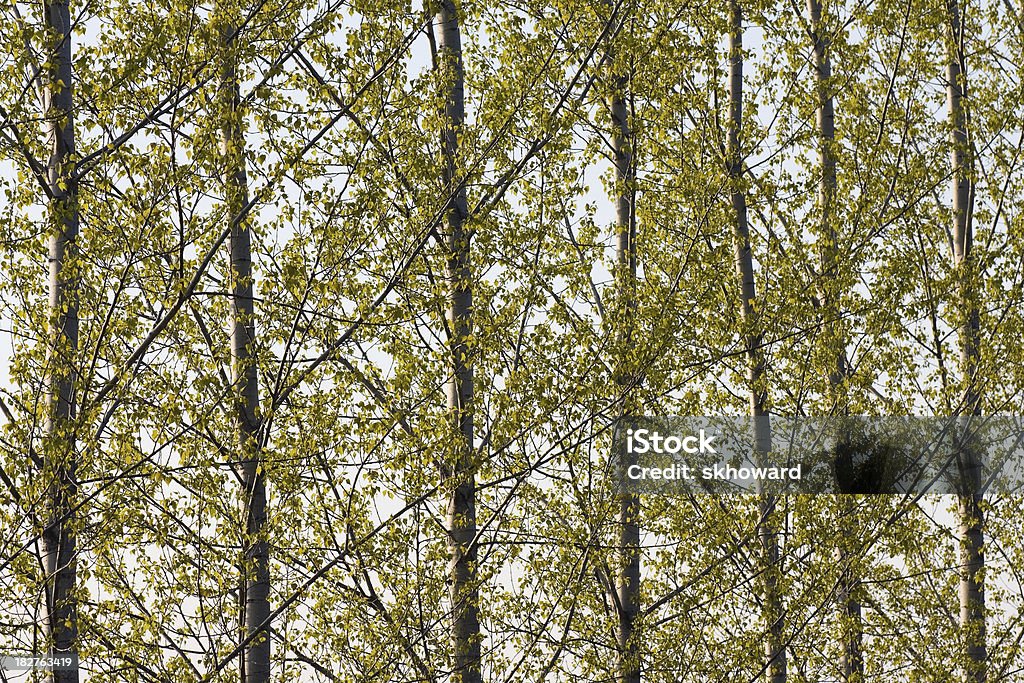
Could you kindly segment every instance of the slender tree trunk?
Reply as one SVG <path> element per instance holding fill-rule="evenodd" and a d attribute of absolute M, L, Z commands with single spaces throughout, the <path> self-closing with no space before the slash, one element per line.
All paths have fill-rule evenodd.
<path fill-rule="evenodd" d="M 740 137 L 742 127 L 743 81 L 743 54 L 742 50 L 743 16 L 738 0 L 730 0 L 730 69 L 729 125 L 726 155 L 727 168 L 730 178 L 730 194 L 734 215 L 735 264 L 741 290 L 740 317 L 744 327 L 744 344 L 747 363 L 747 381 L 749 389 L 749 411 L 755 426 L 755 448 L 760 454 L 771 451 L 770 420 L 765 406 L 766 396 L 763 385 L 764 363 L 761 350 L 762 336 L 755 306 L 756 292 L 748 222 L 746 196 L 743 184 L 743 159 Z M 758 532 L 764 563 L 764 607 L 766 631 L 765 645 L 768 679 L 773 683 L 785 683 L 787 676 L 787 661 L 783 634 L 784 616 L 778 587 L 779 547 L 774 527 L 775 496 L 767 495 L 761 497 L 761 511 Z"/>
<path fill-rule="evenodd" d="M 815 78 L 818 103 L 816 115 L 819 140 L 819 163 L 821 175 L 818 194 L 819 226 L 819 257 L 824 283 L 821 293 L 821 308 L 826 319 L 825 328 L 829 343 L 836 344 L 837 349 L 828 373 L 829 384 L 838 408 L 845 409 L 845 402 L 840 393 L 848 372 L 845 349 L 840 340 L 836 316 L 838 249 L 838 241 L 834 218 L 837 179 L 835 149 L 835 119 L 833 99 L 829 82 L 831 71 L 828 38 L 823 34 L 822 19 L 822 8 L 820 0 L 807 0 L 814 52 Z"/>
<path fill-rule="evenodd" d="M 47 403 L 45 466 L 47 475 L 51 477 L 48 518 L 42 537 L 46 583 L 45 627 L 52 655 L 73 655 L 77 654 L 78 606 L 75 594 L 76 572 L 76 539 L 72 512 L 77 493 L 74 421 L 76 416 L 75 395 L 75 363 L 79 345 L 78 276 L 74 271 L 79 227 L 78 190 L 71 165 L 75 152 L 73 85 L 70 9 L 67 0 L 44 2 L 44 23 L 50 33 L 52 50 L 47 59 L 47 83 L 44 89 L 46 124 L 50 149 L 46 178 L 51 196 L 49 203 L 51 234 L 49 242 L 49 305 L 52 347 L 50 352 Z M 77 667 L 65 670 L 51 670 L 49 678 L 53 683 L 77 683 L 79 676 Z"/>
<path fill-rule="evenodd" d="M 837 180 L 836 175 L 834 102 L 829 81 L 831 77 L 830 44 L 823 27 L 821 0 L 807 0 L 814 54 L 815 77 L 818 101 L 817 124 L 819 139 L 819 165 L 822 173 L 819 185 L 818 207 L 820 216 L 819 253 L 823 282 L 821 297 L 821 311 L 826 320 L 824 328 L 827 344 L 836 346 L 836 352 L 828 376 L 834 408 L 844 415 L 848 412 L 844 384 L 848 374 L 848 362 L 837 318 L 838 240 L 834 217 Z M 836 560 L 841 572 L 838 588 L 838 599 L 841 649 L 840 668 L 844 683 L 858 683 L 863 680 L 864 672 L 862 649 L 862 607 L 858 597 L 861 581 L 848 550 L 840 546 L 836 552 Z M 854 523 L 856 505 L 844 499 L 843 512 Z"/>
<path fill-rule="evenodd" d="M 951 31 L 947 59 L 947 89 L 948 111 L 951 124 L 951 158 L 953 209 L 953 255 L 959 281 L 959 300 L 957 306 L 962 307 L 959 331 L 960 358 L 965 384 L 962 411 L 969 415 L 980 415 L 981 398 L 977 383 L 980 323 L 976 273 L 972 258 L 973 163 L 968 134 L 968 117 L 964 104 L 967 89 L 963 28 L 957 0 L 948 0 L 947 6 Z M 983 580 L 984 560 L 984 534 L 980 469 L 974 450 L 966 442 L 961 452 L 965 488 L 959 498 L 960 516 L 960 550 L 961 568 L 959 592 L 960 618 L 966 653 L 964 680 L 970 683 L 984 683 L 987 679 L 987 662 L 985 596 Z"/>
<path fill-rule="evenodd" d="M 452 363 L 447 402 L 456 435 L 456 457 L 452 474 L 454 486 L 448 506 L 450 569 L 450 595 L 452 606 L 452 643 L 455 657 L 452 683 L 481 683 L 481 637 L 478 609 L 475 479 L 473 367 L 469 342 L 472 331 L 472 276 L 470 258 L 471 235 L 465 224 L 468 214 L 466 190 L 462 185 L 455 193 L 447 217 L 447 274 L 449 282 L 448 316 L 451 331 L 450 348 Z M 459 182 L 459 137 L 465 116 L 463 63 L 458 9 L 453 0 L 441 0 L 439 13 L 436 17 L 439 61 L 449 77 L 444 109 L 445 127 L 442 137 L 442 152 L 445 164 L 445 186 L 451 192 Z"/>
<path fill-rule="evenodd" d="M 248 202 L 243 116 L 240 107 L 236 54 L 234 44 L 235 21 L 227 20 L 220 26 L 223 58 L 220 87 L 221 147 L 228 220 L 235 221 L 229 239 L 231 271 L 231 376 L 233 387 L 233 415 L 239 466 L 244 489 L 243 500 L 246 518 L 240 592 L 240 633 L 242 638 L 261 631 L 244 650 L 241 666 L 241 680 L 245 683 L 265 683 L 270 680 L 269 595 L 270 583 L 269 548 L 264 529 L 267 517 L 266 487 L 258 439 L 260 430 L 258 374 L 254 352 L 256 340 L 250 231 L 247 221 L 236 221 Z"/>
<path fill-rule="evenodd" d="M 632 345 L 632 320 L 635 309 L 635 283 L 637 271 L 635 204 L 635 169 L 632 145 L 633 138 L 629 123 L 628 77 L 616 73 L 611 80 L 613 89 L 610 100 L 612 130 L 611 143 L 616 176 L 616 282 L 618 301 L 615 314 L 619 337 L 617 346 L 624 356 Z M 641 667 L 639 640 L 636 633 L 636 622 L 639 612 L 640 564 L 639 494 L 621 494 L 618 518 L 620 558 L 617 587 L 619 668 L 620 683 L 639 683 Z M 616 384 L 623 401 L 622 416 L 628 415 L 633 407 L 630 397 L 637 379 L 628 362 L 620 359 L 616 372 Z"/>

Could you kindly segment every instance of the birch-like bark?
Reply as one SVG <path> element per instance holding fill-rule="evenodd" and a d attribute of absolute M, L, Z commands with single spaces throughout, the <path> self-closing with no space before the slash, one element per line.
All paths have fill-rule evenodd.
<path fill-rule="evenodd" d="M 219 98 L 222 168 L 228 219 L 233 222 L 229 238 L 231 274 L 231 320 L 230 347 L 231 353 L 232 407 L 238 464 L 243 486 L 243 504 L 246 521 L 241 562 L 240 607 L 240 639 L 260 632 L 244 649 L 240 664 L 242 683 L 267 683 L 270 678 L 269 595 L 270 589 L 269 548 L 264 529 L 267 517 L 266 487 L 258 439 L 260 430 L 258 374 L 254 352 L 256 339 L 252 268 L 251 233 L 247 221 L 238 219 L 248 202 L 248 197 L 243 120 L 240 104 L 234 36 L 236 30 L 234 21 L 226 20 L 220 26 L 222 59 Z"/>
<path fill-rule="evenodd" d="M 636 181 L 632 145 L 633 138 L 629 123 L 628 78 L 620 73 L 611 77 L 612 89 L 610 105 L 612 124 L 611 146 L 616 178 L 616 283 L 618 299 L 616 320 L 619 353 L 626 354 L 631 346 L 637 264 L 636 253 L 635 190 Z M 618 519 L 619 535 L 619 574 L 617 583 L 619 670 L 620 683 L 639 683 L 641 667 L 639 642 L 636 632 L 636 622 L 639 612 L 640 564 L 639 494 L 628 493 L 620 495 Z M 616 385 L 622 397 L 622 416 L 628 415 L 633 407 L 630 398 L 636 380 L 635 373 L 630 372 L 630 364 L 620 359 L 616 372 Z M 635 463 L 636 454 L 629 453 L 627 457 L 635 459 L 625 463 L 626 468 Z"/>
<path fill-rule="evenodd" d="M 729 120 L 726 161 L 730 182 L 730 197 L 734 214 L 735 265 L 741 291 L 740 318 L 744 328 L 744 344 L 749 392 L 749 413 L 754 423 L 756 452 L 765 454 L 771 450 L 771 432 L 763 383 L 764 363 L 761 349 L 762 336 L 755 306 L 756 292 L 748 221 L 746 195 L 743 183 L 743 158 L 740 139 L 743 119 L 743 15 L 738 0 L 730 0 L 729 69 Z M 787 676 L 787 661 L 783 635 L 784 617 L 778 586 L 779 546 L 773 524 L 776 496 L 765 495 L 761 497 L 758 533 L 764 565 L 764 613 L 766 632 L 765 645 L 766 669 L 770 683 L 785 683 Z"/>
<path fill-rule="evenodd" d="M 447 192 L 459 187 L 452 198 L 447 217 L 447 273 L 449 288 L 448 314 L 450 329 L 451 379 L 448 385 L 447 405 L 456 437 L 456 457 L 451 473 L 454 487 L 449 500 L 447 519 L 449 537 L 450 595 L 452 606 L 451 636 L 454 655 L 453 683 L 478 683 L 482 680 L 481 665 L 481 637 L 478 612 L 477 555 L 476 535 L 473 367 L 469 343 L 472 331 L 472 276 L 470 258 L 471 235 L 465 224 L 468 216 L 468 205 L 465 187 L 459 183 L 459 137 L 465 116 L 464 89 L 464 70 L 458 9 L 453 0 L 441 0 L 436 22 L 438 57 L 449 79 L 444 108 L 445 125 L 441 140 L 444 163 L 444 179 Z"/>
<path fill-rule="evenodd" d="M 50 152 L 46 170 L 46 181 L 50 192 L 49 287 L 49 310 L 51 337 L 47 399 L 45 470 L 50 478 L 48 520 L 41 536 L 46 578 L 45 629 L 52 655 L 73 655 L 77 653 L 78 607 L 75 592 L 77 561 L 73 511 L 78 488 L 76 478 L 77 461 L 74 422 L 76 416 L 75 393 L 75 363 L 79 345 L 78 276 L 74 271 L 79 227 L 78 189 L 72 166 L 75 153 L 74 107 L 70 8 L 67 0 L 44 1 L 44 22 L 53 46 L 47 62 L 47 83 L 43 90 L 46 127 Z M 48 678 L 54 683 L 78 683 L 78 667 L 65 670 L 50 669 Z"/>
<path fill-rule="evenodd" d="M 969 144 L 967 114 L 964 104 L 967 91 L 963 25 L 957 0 L 948 0 L 947 7 L 951 30 L 947 58 L 947 101 L 951 132 L 951 161 L 953 208 L 953 256 L 959 282 L 959 306 L 963 308 L 959 328 L 960 361 L 965 383 L 962 412 L 968 415 L 981 415 L 981 397 L 977 382 L 980 324 L 979 308 L 972 252 L 972 193 L 973 161 Z M 984 683 L 987 679 L 987 659 L 984 572 L 984 535 L 980 464 L 968 438 L 960 452 L 964 487 L 959 499 L 960 525 L 960 582 L 959 586 L 960 622 L 965 648 L 964 680 L 970 683 Z"/>
<path fill-rule="evenodd" d="M 818 205 L 820 223 L 819 238 L 819 256 L 823 282 L 820 299 L 822 313 L 826 320 L 824 328 L 826 343 L 837 346 L 828 374 L 834 409 L 844 415 L 848 412 L 844 386 L 848 373 L 848 361 L 837 318 L 838 238 L 834 219 L 837 179 L 835 148 L 835 123 L 834 102 L 829 81 L 831 77 L 830 45 L 823 26 L 821 0 L 807 0 L 814 60 L 816 88 L 818 102 L 816 119 L 819 138 L 819 164 L 821 176 L 819 184 Z M 856 569 L 852 566 L 849 551 L 840 546 L 836 552 L 836 560 L 841 572 L 837 591 L 841 647 L 840 670 L 844 683 L 857 683 L 863 680 L 864 672 L 862 640 L 862 607 L 858 596 L 861 582 Z M 850 520 L 855 518 L 856 505 L 844 500 L 843 511 Z"/>

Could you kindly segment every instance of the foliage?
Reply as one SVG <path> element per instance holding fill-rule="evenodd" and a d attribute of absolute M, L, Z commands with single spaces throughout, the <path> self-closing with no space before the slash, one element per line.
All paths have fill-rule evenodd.
<path fill-rule="evenodd" d="M 47 246 L 55 221 L 43 178 L 49 158 L 42 70 L 55 55 L 40 5 L 11 2 L 0 13 L 0 205 L 4 226 L 0 255 L 4 355 L 0 457 L 0 653 L 45 652 L 45 574 L 39 545 L 55 475 L 49 462 L 47 385 L 59 361 L 73 368 L 77 414 L 63 427 L 74 434 L 78 489 L 69 523 L 77 536 L 78 647 L 85 681 L 238 681 L 240 556 L 249 539 L 232 408 L 231 269 L 224 227 L 235 221 L 250 230 L 256 304 L 260 469 L 267 482 L 274 680 L 447 681 L 453 665 L 446 514 L 458 448 L 445 395 L 452 371 L 446 220 L 458 185 L 467 190 L 474 306 L 466 360 L 474 372 L 476 536 L 485 681 L 602 681 L 616 678 L 618 499 L 608 455 L 613 421 L 626 397 L 615 368 L 633 368 L 629 399 L 649 415 L 743 414 L 748 402 L 729 197 L 727 11 L 718 5 L 647 0 L 460 2 L 467 108 L 452 183 L 445 180 L 444 103 L 455 69 L 437 50 L 436 2 L 298 0 L 72 3 L 79 247 L 63 273 L 76 282 L 82 332 L 75 353 L 54 349 Z M 819 225 L 817 99 L 807 13 L 798 5 L 746 0 L 742 190 L 748 201 L 768 409 L 783 416 L 827 414 L 835 407 L 828 366 L 842 351 L 851 369 L 843 388 L 851 415 L 941 415 L 957 413 L 966 380 L 958 353 L 966 301 L 951 253 L 950 122 L 946 110 L 947 5 L 930 0 L 824 3 L 836 126 L 835 270 L 824 273 L 819 252 L 831 238 Z M 792 681 L 839 680 L 838 555 L 860 576 L 867 680 L 946 681 L 961 666 L 955 509 L 947 499 L 785 497 L 776 512 L 782 556 L 779 572 Z M 754 681 L 764 670 L 757 502 L 745 497 L 642 498 L 641 658 L 644 681 Z M 964 5 L 974 248 L 969 273 L 980 311 L 979 388 L 986 413 L 1021 412 L 1024 358 L 1021 112 L 1024 20 L 1007 2 L 973 0 Z M 1019 680 L 1022 660 L 1020 495 L 994 491 L 986 500 L 991 680 Z M 616 264 L 609 99 L 617 94 L 628 100 L 638 272 L 624 341 Z M 224 162 L 244 158 L 249 200 L 232 216 Z M 237 63 L 240 106 L 225 113 L 220 54 Z M 244 149 L 224 149 L 220 131 L 228 114 L 243 131 Z"/>

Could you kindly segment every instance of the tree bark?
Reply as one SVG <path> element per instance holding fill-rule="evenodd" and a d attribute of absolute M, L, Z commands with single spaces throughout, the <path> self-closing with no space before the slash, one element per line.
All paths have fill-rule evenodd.
<path fill-rule="evenodd" d="M 749 413 L 754 421 L 756 453 L 768 453 L 771 449 L 770 417 L 766 407 L 766 394 L 763 386 L 764 362 L 761 350 L 762 335 L 755 305 L 756 293 L 748 220 L 746 196 L 743 183 L 743 159 L 741 143 L 743 92 L 743 15 L 738 0 L 730 0 L 729 71 L 730 86 L 729 119 L 726 160 L 730 183 L 730 197 L 734 214 L 735 265 L 741 291 L 740 318 L 744 328 L 744 346 L 747 365 L 747 382 L 749 390 Z M 787 661 L 783 634 L 784 616 L 778 588 L 779 544 L 773 521 L 776 504 L 775 496 L 765 495 L 761 497 L 758 531 L 764 565 L 764 611 L 766 631 L 765 645 L 766 669 L 770 683 L 785 683 L 787 676 Z"/>
<path fill-rule="evenodd" d="M 837 178 L 837 167 L 835 153 L 835 123 L 834 102 L 829 81 L 831 77 L 830 44 L 823 27 L 821 0 L 807 0 L 814 54 L 815 79 L 818 102 L 816 118 L 819 138 L 819 165 L 821 174 L 818 199 L 819 221 L 819 256 L 823 282 L 820 299 L 826 343 L 837 347 L 834 361 L 827 372 L 834 409 L 843 415 L 848 413 L 844 384 L 849 372 L 844 340 L 839 332 L 836 285 L 838 278 L 838 239 L 834 218 Z M 841 573 L 837 590 L 841 647 L 839 666 L 844 683 L 858 683 L 863 680 L 864 670 L 862 640 L 862 607 L 858 597 L 861 581 L 848 550 L 838 547 L 836 553 L 836 560 Z M 856 505 L 844 500 L 843 513 L 852 521 L 855 517 Z"/>
<path fill-rule="evenodd" d="M 947 57 L 947 104 L 951 127 L 951 162 L 953 209 L 953 258 L 959 282 L 959 300 L 956 305 L 962 309 L 959 330 L 960 361 L 965 383 L 961 412 L 968 415 L 981 415 L 981 396 L 977 384 L 980 326 L 978 293 L 975 281 L 977 275 L 973 262 L 973 164 L 968 131 L 968 115 L 964 105 L 967 89 L 963 25 L 957 0 L 948 0 L 947 5 L 951 31 Z M 964 678 L 969 683 L 984 683 L 987 679 L 987 661 L 985 595 L 983 582 L 984 560 L 984 527 L 980 467 L 969 437 L 961 443 L 960 456 L 964 487 L 959 498 L 960 526 L 960 583 L 959 587 L 960 621 L 966 656 Z"/>
<path fill-rule="evenodd" d="M 455 463 L 451 473 L 454 487 L 449 500 L 447 519 L 449 533 L 450 595 L 452 606 L 452 642 L 454 653 L 453 683 L 481 683 L 481 636 L 478 611 L 479 597 L 477 578 L 476 509 L 472 348 L 470 344 L 472 329 L 472 275 L 470 257 L 471 234 L 466 225 L 468 207 L 465 186 L 459 182 L 459 137 L 465 116 L 464 79 L 459 11 L 453 0 L 441 0 L 439 13 L 436 18 L 439 60 L 449 77 L 444 108 L 445 127 L 441 139 L 445 187 L 454 192 L 447 215 L 447 275 L 449 283 L 448 315 L 451 334 L 449 343 L 452 362 L 447 401 L 455 437 Z"/>
<path fill-rule="evenodd" d="M 636 245 L 635 192 L 636 177 L 632 146 L 633 136 L 629 123 L 628 76 L 615 74 L 611 77 L 612 89 L 610 104 L 612 129 L 611 144 L 616 177 L 616 283 L 618 299 L 616 318 L 619 351 L 625 357 L 632 345 L 632 321 L 635 311 L 635 283 L 637 272 Z M 622 683 L 639 683 L 641 673 L 640 643 L 635 629 L 640 607 L 640 534 L 639 523 L 640 501 L 638 494 L 628 493 L 620 495 L 618 519 L 620 559 L 617 587 L 618 621 L 619 678 Z M 624 417 L 632 410 L 631 394 L 637 381 L 637 375 L 630 371 L 631 365 L 624 357 L 618 360 L 616 384 L 621 396 Z M 626 467 L 635 463 L 627 462 Z"/>
<path fill-rule="evenodd" d="M 266 683 L 270 678 L 269 594 L 270 590 L 269 548 L 264 529 L 267 517 L 266 487 L 259 441 L 260 428 L 258 374 L 255 355 L 256 338 L 252 267 L 251 232 L 247 221 L 238 219 L 248 202 L 248 197 L 243 120 L 240 104 L 235 43 L 235 20 L 224 20 L 219 29 L 223 59 L 221 66 L 220 99 L 222 169 L 228 220 L 233 223 L 229 238 L 231 277 L 231 324 L 230 343 L 231 355 L 232 407 L 238 464 L 243 486 L 243 502 L 246 520 L 243 546 L 240 594 L 240 638 L 259 632 L 244 650 L 241 665 L 241 680 L 245 683 Z"/>
<path fill-rule="evenodd" d="M 78 488 L 76 480 L 77 459 L 74 423 L 76 416 L 76 358 L 79 346 L 78 274 L 74 272 L 79 226 L 78 189 L 72 166 L 75 153 L 74 109 L 70 7 L 67 0 L 44 2 L 44 22 L 53 42 L 47 64 L 44 108 L 50 151 L 46 172 L 46 182 L 51 195 L 49 202 L 50 227 L 49 254 L 49 306 L 51 343 L 47 392 L 45 468 L 50 480 L 48 520 L 41 536 L 46 578 L 45 628 L 52 655 L 77 655 L 78 607 L 75 591 L 77 562 L 74 508 Z M 49 680 L 55 683 L 77 683 L 79 675 L 77 666 L 64 670 L 50 669 Z"/>
<path fill-rule="evenodd" d="M 814 54 L 815 81 L 818 104 L 816 111 L 816 119 L 819 138 L 819 165 L 821 174 L 818 196 L 819 226 L 819 258 L 824 284 L 821 293 L 821 308 L 826 320 L 825 328 L 831 343 L 839 344 L 836 304 L 837 294 L 836 290 L 838 259 L 838 239 L 834 218 L 837 178 L 837 166 L 835 152 L 835 122 L 834 103 L 829 82 L 831 75 L 831 66 L 829 53 L 830 44 L 823 32 L 822 19 L 822 6 L 820 0 L 807 0 Z M 828 373 L 829 384 L 838 407 L 842 408 L 845 403 L 840 393 L 848 372 L 845 348 L 840 344 Z"/>

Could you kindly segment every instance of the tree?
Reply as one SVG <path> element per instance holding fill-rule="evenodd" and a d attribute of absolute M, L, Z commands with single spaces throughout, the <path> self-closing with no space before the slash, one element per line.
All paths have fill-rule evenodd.
<path fill-rule="evenodd" d="M 50 155 L 45 167 L 45 190 L 48 198 L 50 227 L 49 250 L 49 313 L 51 332 L 44 452 L 44 475 L 50 482 L 46 527 L 41 534 L 45 567 L 45 623 L 47 648 L 55 655 L 77 654 L 78 609 L 76 591 L 77 558 L 76 545 L 77 462 L 76 445 L 77 394 L 81 389 L 77 371 L 79 344 L 78 277 L 76 259 L 79 225 L 77 180 L 75 176 L 74 77 L 72 69 L 72 26 L 70 6 L 66 0 L 58 0 L 42 5 L 47 39 L 45 79 L 42 89 L 43 112 L 49 140 Z M 51 680 L 55 683 L 78 683 L 78 672 L 76 668 L 51 669 Z"/>
<path fill-rule="evenodd" d="M 607 453 L 614 424 L 625 415 L 744 415 L 755 420 L 759 452 L 782 438 L 787 420 L 825 414 L 909 415 L 1012 411 L 1024 387 L 1020 198 L 1024 169 L 1018 125 L 1024 23 L 1000 0 L 960 2 L 957 30 L 945 2 L 773 3 L 733 0 L 726 9 L 669 0 L 468 2 L 225 0 L 212 6 L 101 3 L 22 18 L 16 3 L 0 9 L 0 205 L 0 356 L 8 356 L 0 397 L 0 654 L 42 652 L 54 613 L 41 587 L 75 571 L 67 601 L 83 678 L 92 681 L 517 681 L 892 680 L 948 681 L 951 652 L 962 650 L 965 673 L 1005 679 L 1021 667 L 1019 499 L 993 486 L 963 493 L 985 522 L 931 499 L 620 495 Z M 65 239 L 56 292 L 73 306 L 51 305 L 47 242 Z M 75 541 L 68 563 L 44 566 L 44 536 Z M 74 134 L 52 182 L 53 140 Z M 959 112 L 940 113 L 960 83 Z M 66 48 L 73 80 L 56 75 Z M 77 312 L 77 343 L 66 331 Z"/>
<path fill-rule="evenodd" d="M 620 416 L 627 417 L 635 411 L 635 386 L 640 380 L 640 374 L 633 368 L 632 349 L 636 336 L 632 329 L 636 314 L 636 282 L 637 275 L 636 172 L 633 151 L 636 142 L 629 123 L 631 98 L 629 68 L 624 59 L 610 49 L 608 109 L 610 113 L 611 131 L 610 145 L 615 177 L 615 254 L 614 279 L 615 283 L 613 321 L 616 331 L 615 381 L 621 403 Z M 620 557 L 618 561 L 617 584 L 614 602 L 618 616 L 618 648 L 620 679 L 622 683 L 639 683 L 641 677 L 640 644 L 637 623 L 640 612 L 641 553 L 640 546 L 640 496 L 635 493 L 624 493 L 620 495 L 618 519 Z M 623 24 L 624 19 L 616 18 L 614 12 L 609 20 Z"/>
<path fill-rule="evenodd" d="M 950 169 L 952 188 L 952 241 L 955 272 L 959 283 L 956 306 L 960 309 L 957 329 L 964 391 L 957 413 L 979 416 L 983 410 L 978 376 L 980 323 L 977 284 L 978 275 L 972 253 L 973 240 L 974 164 L 969 129 L 969 114 L 964 102 L 967 92 L 967 70 L 964 43 L 965 26 L 956 0 L 947 2 L 949 33 L 947 44 L 947 97 L 950 126 Z M 984 578 L 984 522 L 981 465 L 967 435 L 959 457 L 964 478 L 963 492 L 959 499 L 961 572 L 959 591 L 960 621 L 966 653 L 964 680 L 970 683 L 984 683 L 987 679 L 987 662 Z"/>
<path fill-rule="evenodd" d="M 445 94 L 442 146 L 445 186 L 452 192 L 446 213 L 447 279 L 450 300 L 448 309 L 451 374 L 448 389 L 448 408 L 452 421 L 454 461 L 447 476 L 453 488 L 449 502 L 447 521 L 451 561 L 450 596 L 452 607 L 452 639 L 455 656 L 453 674 L 453 683 L 478 683 L 481 679 L 481 637 L 478 613 L 479 592 L 477 584 L 477 541 L 473 387 L 472 338 L 472 273 L 470 263 L 471 232 L 465 222 L 469 213 L 464 182 L 461 177 L 459 139 L 465 116 L 462 44 L 459 15 L 461 10 L 450 0 L 443 0 L 438 14 L 437 59 L 443 69 L 448 90 Z"/>
<path fill-rule="evenodd" d="M 255 355 L 257 344 L 255 321 L 250 221 L 246 219 L 249 204 L 243 114 L 239 93 L 236 39 L 240 30 L 236 7 L 221 4 L 216 18 L 220 41 L 218 101 L 226 221 L 231 225 L 228 242 L 231 291 L 230 350 L 231 362 L 232 408 L 237 454 L 237 469 L 240 475 L 245 524 L 239 593 L 240 621 L 240 641 L 248 641 L 240 666 L 242 682 L 265 683 L 270 680 L 270 575 L 269 544 L 266 538 L 267 500 L 265 469 L 260 452 L 263 435 L 261 427 L 258 370 Z"/>
<path fill-rule="evenodd" d="M 734 233 L 735 265 L 740 295 L 740 319 L 744 328 L 744 352 L 747 366 L 746 387 L 749 397 L 749 414 L 753 421 L 755 452 L 765 454 L 771 451 L 771 430 L 767 408 L 762 348 L 764 340 L 757 314 L 757 298 L 744 186 L 744 154 L 741 142 L 743 127 L 743 15 L 739 0 L 731 0 L 729 7 L 730 92 L 726 152 L 726 161 L 730 185 L 730 198 L 734 215 Z M 760 518 L 758 532 L 762 550 L 763 566 L 765 638 L 764 644 L 768 679 L 773 683 L 784 683 L 787 678 L 786 650 L 783 636 L 784 616 L 778 586 L 778 572 L 780 561 L 778 540 L 773 526 L 777 500 L 773 494 L 765 494 L 760 502 Z"/>
<path fill-rule="evenodd" d="M 822 3 L 818 0 L 807 0 L 809 32 L 813 48 L 815 86 L 818 101 L 816 109 L 820 174 L 818 198 L 819 224 L 819 267 L 824 281 L 819 298 L 825 330 L 824 345 L 836 348 L 834 363 L 827 371 L 833 409 L 844 415 L 848 412 L 845 383 L 849 372 L 845 341 L 839 329 L 840 308 L 836 305 L 839 262 L 838 233 L 835 226 L 837 177 L 836 170 L 835 110 L 834 105 L 830 45 L 822 15 Z M 862 653 L 862 607 L 858 598 L 860 583 L 845 550 L 841 546 L 836 553 L 837 562 L 842 568 L 838 596 L 842 648 L 841 667 L 844 682 L 851 683 L 863 680 L 864 668 Z M 842 517 L 853 517 L 856 509 L 855 504 L 845 506 Z"/>

